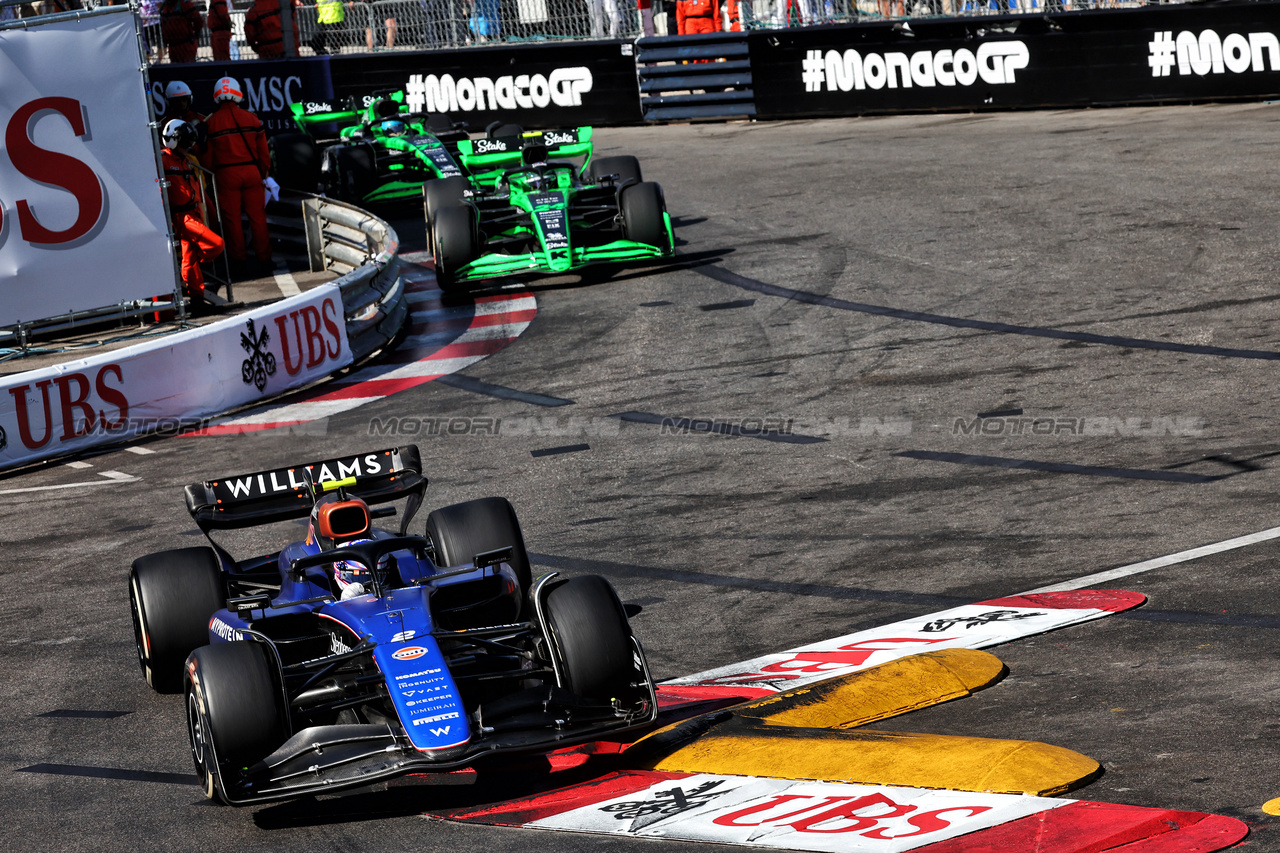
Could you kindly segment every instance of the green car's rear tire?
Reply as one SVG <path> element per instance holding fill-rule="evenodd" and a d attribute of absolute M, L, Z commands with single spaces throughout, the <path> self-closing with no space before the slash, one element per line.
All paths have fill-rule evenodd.
<path fill-rule="evenodd" d="M 665 223 L 665 203 L 660 186 L 652 181 L 626 186 L 621 192 L 620 207 L 623 219 L 623 231 L 626 239 L 653 246 L 664 250 L 670 248 Z"/>
<path fill-rule="evenodd" d="M 317 190 L 321 176 L 321 158 L 319 149 L 311 138 L 303 133 L 282 133 L 269 137 L 268 144 L 271 160 L 271 174 L 282 187 L 312 193 Z"/>
<path fill-rule="evenodd" d="M 338 198 L 353 203 L 358 203 L 377 187 L 377 176 L 374 153 L 369 145 L 354 145 L 331 149 L 331 179 Z"/>

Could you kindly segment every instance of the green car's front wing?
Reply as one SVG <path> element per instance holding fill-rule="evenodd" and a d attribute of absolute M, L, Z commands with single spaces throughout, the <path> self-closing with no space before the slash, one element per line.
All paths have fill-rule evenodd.
<path fill-rule="evenodd" d="M 493 252 L 487 253 L 460 267 L 452 278 L 459 282 L 481 280 L 524 273 L 537 274 L 554 274 L 568 272 L 595 264 L 640 261 L 674 257 L 674 237 L 669 214 L 663 213 L 667 238 L 667 249 L 629 240 L 621 239 L 601 245 L 549 250 L 543 248 L 538 251 L 515 254 Z"/>

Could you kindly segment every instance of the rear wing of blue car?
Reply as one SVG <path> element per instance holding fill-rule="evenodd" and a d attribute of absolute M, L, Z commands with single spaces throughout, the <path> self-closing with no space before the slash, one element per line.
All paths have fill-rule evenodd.
<path fill-rule="evenodd" d="M 202 531 L 236 529 L 275 522 L 308 517 L 314 503 L 312 482 L 322 491 L 343 487 L 348 497 L 359 497 L 369 505 L 410 498 L 401 521 L 405 527 L 422 502 L 428 483 L 422 471 L 418 446 L 411 445 L 270 470 L 230 476 L 191 484 L 185 487 L 187 509 Z"/>

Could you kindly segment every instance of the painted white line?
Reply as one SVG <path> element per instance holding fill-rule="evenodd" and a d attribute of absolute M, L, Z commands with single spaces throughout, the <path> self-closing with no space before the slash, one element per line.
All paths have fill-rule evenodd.
<path fill-rule="evenodd" d="M 101 471 L 103 472 L 98 472 L 100 476 L 105 477 L 111 480 L 123 482 L 132 482 L 140 478 L 120 472 L 114 471 Z"/>
<path fill-rule="evenodd" d="M 134 482 L 141 478 L 130 478 L 126 480 L 113 479 L 44 486 L 4 490 L 0 490 L 0 495 L 6 495 L 47 491 L 74 488 L 80 488 L 105 485 L 114 485 L 129 482 Z"/>
<path fill-rule="evenodd" d="M 301 291 L 296 281 L 283 263 L 277 261 L 279 267 L 274 272 L 274 277 L 278 288 L 284 297 L 289 297 L 299 295 Z"/>
<path fill-rule="evenodd" d="M 148 455 L 156 453 L 156 451 L 143 447 L 136 446 L 125 447 L 125 451 L 139 455 Z"/>
<path fill-rule="evenodd" d="M 65 467 L 76 469 L 84 469 L 93 467 L 91 464 L 83 461 L 76 460 L 65 463 Z"/>
<path fill-rule="evenodd" d="M 1081 589 L 1120 578 L 1142 573 L 1167 566 L 1275 539 L 1280 537 L 1280 527 L 1276 527 L 1254 533 L 1129 565 L 1089 575 L 1073 580 L 1029 590 L 1025 594 Z"/>

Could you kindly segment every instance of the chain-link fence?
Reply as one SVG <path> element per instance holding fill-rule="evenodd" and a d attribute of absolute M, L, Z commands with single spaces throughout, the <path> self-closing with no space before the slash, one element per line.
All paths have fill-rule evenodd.
<path fill-rule="evenodd" d="M 394 50 L 444 49 L 494 43 L 599 38 L 633 38 L 643 34 L 635 0 L 388 0 L 340 2 L 341 21 L 321 25 L 317 19 L 318 8 L 311 0 L 292 9 L 298 28 L 300 56 Z M 1006 14 L 1022 14 L 1149 5 L 1143 0 L 737 0 L 743 29 L 768 29 L 885 19 Z M 232 22 L 231 60 L 258 58 L 245 39 L 244 20 L 250 0 L 228 0 Z M 154 62 L 167 61 L 159 25 L 159 0 L 141 0 L 147 40 Z M 676 34 L 675 0 L 652 0 L 655 35 Z M 199 36 L 198 60 L 213 60 L 208 29 Z M 721 16 L 727 30 L 729 13 L 727 0 L 721 0 Z M 197 9 L 203 13 L 208 0 L 195 0 Z M 85 0 L 87 6 L 103 0 Z"/>

